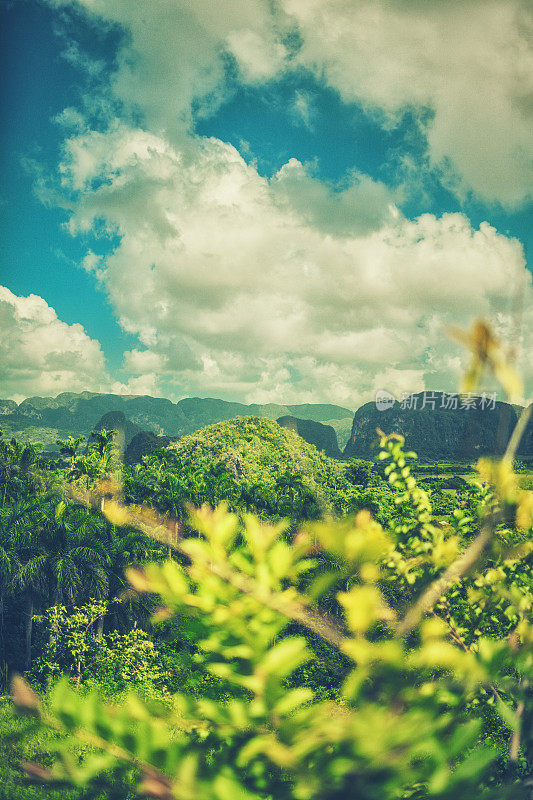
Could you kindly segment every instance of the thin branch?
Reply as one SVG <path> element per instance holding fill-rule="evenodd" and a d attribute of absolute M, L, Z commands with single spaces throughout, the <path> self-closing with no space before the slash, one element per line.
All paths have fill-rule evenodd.
<path fill-rule="evenodd" d="M 518 759 L 520 748 L 520 721 L 524 711 L 525 706 L 523 701 L 519 701 L 516 711 L 517 722 L 517 726 L 513 732 L 512 735 L 510 744 L 509 755 L 510 760 L 516 762 Z"/>
<path fill-rule="evenodd" d="M 306 607 L 302 603 L 285 600 L 282 595 L 275 593 L 258 583 L 248 576 L 234 571 L 222 564 L 209 563 L 208 568 L 211 572 L 243 593 L 251 596 L 264 606 L 302 625 L 339 650 L 346 639 L 346 634 L 338 626 L 325 616 Z"/>
<path fill-rule="evenodd" d="M 526 405 L 522 411 L 509 441 L 503 458 L 512 462 L 515 456 L 517 448 L 526 429 L 533 410 L 533 402 Z"/>
<path fill-rule="evenodd" d="M 430 613 L 436 618 L 444 621 L 448 626 L 452 640 L 467 653 L 472 653 L 472 649 L 468 646 L 459 632 L 449 612 L 449 607 L 447 599 L 445 599 L 446 608 L 444 617 L 437 613 L 434 610 Z M 490 683 L 487 685 L 496 699 L 503 703 L 500 693 L 494 684 Z"/>
<path fill-rule="evenodd" d="M 486 520 L 484 526 L 478 535 L 467 548 L 447 569 L 441 576 L 432 583 L 409 610 L 396 627 L 395 632 L 395 637 L 400 638 L 408 634 L 415 629 L 425 614 L 430 613 L 437 602 L 448 590 L 452 586 L 465 575 L 478 560 L 484 550 L 491 540 L 500 519 L 499 515 L 494 514 Z"/>
<path fill-rule="evenodd" d="M 347 635 L 334 623 L 326 617 L 298 602 L 286 600 L 280 595 L 259 584 L 252 578 L 233 570 L 225 564 L 206 562 L 205 566 L 213 574 L 225 581 L 244 594 L 251 596 L 264 606 L 283 615 L 306 628 L 339 650 Z M 149 537 L 157 540 L 190 559 L 190 554 L 183 549 L 179 541 L 179 523 L 174 520 L 168 520 L 160 516 L 152 509 L 146 510 L 139 507 L 130 507 L 119 505 L 119 513 L 124 513 L 124 524 L 136 528 Z M 74 501 L 95 509 L 106 514 L 106 501 L 97 493 L 79 489 L 71 485 L 68 489 L 68 494 Z"/>

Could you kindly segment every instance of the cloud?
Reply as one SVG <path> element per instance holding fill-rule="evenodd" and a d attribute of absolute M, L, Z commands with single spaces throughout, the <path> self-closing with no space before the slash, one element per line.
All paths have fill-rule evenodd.
<path fill-rule="evenodd" d="M 346 101 L 359 103 L 380 116 L 384 124 L 395 125 L 410 108 L 430 111 L 425 125 L 431 162 L 442 170 L 451 187 L 460 193 L 471 190 L 484 200 L 516 205 L 531 197 L 533 182 L 533 160 L 531 156 L 531 132 L 533 125 L 533 50 L 531 46 L 533 27 L 532 6 L 525 0 L 476 0 L 444 2 L 368 0 L 348 4 L 343 0 L 283 0 L 283 8 L 298 26 L 302 44 L 296 61 L 337 89 Z"/>
<path fill-rule="evenodd" d="M 82 9 L 101 24 L 120 26 L 128 35 L 111 78 L 112 93 L 127 109 L 141 113 L 147 128 L 157 134 L 164 132 L 175 143 L 192 128 L 195 114 L 211 114 L 232 89 L 227 80 L 229 56 L 235 61 L 240 82 L 255 84 L 304 69 L 338 91 L 345 101 L 363 106 L 387 127 L 398 125 L 406 111 L 415 111 L 426 136 L 430 162 L 446 184 L 460 195 L 472 191 L 482 200 L 516 206 L 532 198 L 533 162 L 531 155 L 531 130 L 533 126 L 533 14 L 528 0 L 452 0 L 448 2 L 373 0 L 281 0 L 276 4 L 261 0 L 227 0 L 219 5 L 203 0 L 152 0 L 149 14 L 137 0 L 48 0 L 54 6 Z M 308 98 L 301 92 L 297 93 L 293 111 L 305 122 L 309 114 Z"/>
<path fill-rule="evenodd" d="M 145 348 L 126 355 L 126 370 L 158 376 L 160 390 L 179 395 L 199 393 L 246 397 L 251 400 L 321 398 L 353 405 L 373 392 L 377 375 L 392 386 L 453 389 L 458 386 L 457 351 L 444 334 L 448 322 L 466 325 L 473 315 L 500 321 L 509 320 L 520 281 L 528 309 L 533 307 L 531 284 L 519 242 L 502 235 L 485 222 L 476 230 L 463 214 L 423 215 L 414 221 L 404 218 L 395 208 L 385 187 L 359 175 L 338 193 L 316 180 L 303 165 L 291 159 L 270 181 L 245 162 L 235 148 L 216 139 L 191 139 L 182 151 L 165 139 L 119 122 L 106 133 L 88 132 L 67 141 L 62 166 L 63 184 L 78 197 L 69 225 L 73 233 L 102 228 L 120 239 L 112 254 L 95 260 L 90 254 L 86 265 L 95 269 L 125 329 L 138 335 Z"/>
<path fill-rule="evenodd" d="M 44 299 L 34 294 L 24 297 L 17 296 L 5 287 L 0 286 L 0 381 L 3 399 L 13 399 L 19 402 L 28 396 L 55 396 L 64 391 L 77 392 L 86 391 L 158 395 L 158 379 L 157 370 L 160 365 L 160 357 L 149 352 L 132 351 L 125 354 L 125 363 L 131 376 L 122 381 L 113 379 L 107 372 L 104 355 L 99 341 L 89 337 L 80 323 L 68 324 L 59 319 L 54 309 L 48 305 Z"/>
<path fill-rule="evenodd" d="M 301 125 L 302 123 L 308 130 L 312 131 L 317 112 L 314 106 L 313 99 L 310 93 L 302 90 L 296 90 L 294 96 L 294 100 L 292 108 L 292 116 L 295 121 Z"/>
<path fill-rule="evenodd" d="M 229 143 L 193 135 L 196 116 L 213 112 L 237 82 L 257 84 L 298 69 L 310 71 L 339 92 L 345 101 L 361 104 L 387 128 L 398 124 L 407 110 L 414 111 L 426 133 L 431 163 L 458 194 L 473 190 L 479 197 L 513 205 L 524 201 L 532 182 L 527 154 L 532 118 L 526 96 L 529 85 L 526 5 L 518 0 L 500 0 L 440 3 L 324 0 L 282 0 L 276 5 L 258 0 L 224 2 L 156 0 L 149 9 L 133 0 L 49 0 L 56 6 L 82 8 L 100 24 L 121 26 L 126 35 L 115 68 L 102 88 L 104 114 L 96 131 L 69 110 L 62 121 L 73 131 L 65 141 L 59 175 L 71 211 L 68 227 L 73 235 L 92 233 L 104 239 L 105 256 L 89 251 L 82 264 L 105 290 L 124 330 L 138 335 L 142 346 L 125 354 L 126 383 L 115 383 L 116 391 L 138 390 L 170 395 L 203 394 L 258 400 L 335 401 L 351 406 L 368 399 L 377 387 L 406 392 L 423 388 L 456 389 L 461 362 L 456 347 L 444 336 L 447 322 L 466 325 L 473 316 L 484 316 L 508 330 L 517 292 L 524 297 L 524 330 L 532 330 L 533 296 L 521 245 L 484 222 L 476 229 L 463 214 L 425 215 L 409 221 L 396 208 L 401 198 L 380 181 L 354 171 L 338 186 L 319 181 L 311 167 L 292 158 L 268 180 Z M 306 95 L 295 105 L 303 120 L 310 113 Z M 526 365 L 533 350 L 530 338 L 521 345 Z"/>
<path fill-rule="evenodd" d="M 396 193 L 390 190 L 386 185 L 367 176 L 355 172 L 345 178 L 340 186 L 331 186 L 313 176 L 311 170 L 293 157 L 276 173 L 271 183 L 272 193 L 280 203 L 300 215 L 304 220 L 320 230 L 334 234 L 346 235 L 364 233 L 380 227 L 386 219 L 392 220 L 397 213 L 394 204 Z"/>
<path fill-rule="evenodd" d="M 277 73 L 283 65 L 286 49 L 279 39 L 280 34 L 269 4 L 259 0 L 227 0 L 223 3 L 214 3 L 209 0 L 153 0 L 148 13 L 145 4 L 132 0 L 47 0 L 56 8 L 73 8 L 84 12 L 98 24 L 117 26 L 126 32 L 128 45 L 120 50 L 116 69 L 111 80 L 112 93 L 125 105 L 125 111 L 142 111 L 147 126 L 156 131 L 166 130 L 168 135 L 180 136 L 191 127 L 193 104 L 197 112 L 202 105 L 210 114 L 228 91 L 225 82 L 228 56 L 234 59 L 242 80 L 254 82 L 268 78 Z"/>
<path fill-rule="evenodd" d="M 266 40 L 258 33 L 252 30 L 234 30 L 229 33 L 226 40 L 230 53 L 235 57 L 243 80 L 249 83 L 259 82 L 270 79 L 282 70 L 287 54 L 286 48 L 272 37 Z"/>
<path fill-rule="evenodd" d="M 27 297 L 18 297 L 4 287 L 0 287 L 0 381 L 4 397 L 20 399 L 32 395 L 56 395 L 63 391 L 103 390 L 109 386 L 103 353 L 99 342 L 89 337 L 80 324 L 68 324 L 58 319 L 56 312 L 42 298 L 32 294 Z"/>

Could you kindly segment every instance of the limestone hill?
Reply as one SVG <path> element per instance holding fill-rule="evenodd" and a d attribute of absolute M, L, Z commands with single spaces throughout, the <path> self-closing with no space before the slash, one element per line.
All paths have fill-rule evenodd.
<path fill-rule="evenodd" d="M 517 420 L 517 409 L 510 404 L 503 402 L 487 402 L 481 398 L 472 398 L 470 402 L 462 402 L 461 398 L 457 398 L 457 403 L 450 401 L 450 395 L 440 392 L 428 392 L 413 395 L 402 403 L 396 401 L 388 408 L 379 411 L 375 403 L 368 403 L 359 408 L 354 417 L 351 436 L 344 451 L 344 457 L 370 458 L 375 454 L 376 428 L 388 433 L 397 433 L 405 436 L 407 448 L 416 451 L 420 458 L 435 460 L 472 461 L 483 455 L 500 455 L 504 452 Z M 518 451 L 518 456 L 526 460 L 533 460 L 533 422 L 531 419 Z"/>
<path fill-rule="evenodd" d="M 336 433 L 332 426 L 326 425 L 316 421 L 302 419 L 291 416 L 284 416 L 277 419 L 278 424 L 285 429 L 292 430 L 300 436 L 307 442 L 315 446 L 321 452 L 332 458 L 341 458 L 341 452 L 339 448 Z"/>
<path fill-rule="evenodd" d="M 278 484 L 282 473 L 295 476 L 306 486 L 317 494 L 326 496 L 344 470 L 343 463 L 329 458 L 299 436 L 295 431 L 280 427 L 276 422 L 263 418 L 247 417 L 242 419 L 227 421 L 208 426 L 171 444 L 167 449 L 169 456 L 173 453 L 176 469 L 188 475 L 194 474 L 200 480 L 208 474 L 212 475 L 218 471 L 226 473 L 241 483 L 274 487 Z"/>

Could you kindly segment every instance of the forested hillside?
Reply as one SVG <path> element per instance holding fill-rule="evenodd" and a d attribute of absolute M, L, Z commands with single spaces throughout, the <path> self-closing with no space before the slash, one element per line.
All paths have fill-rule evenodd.
<path fill-rule="evenodd" d="M 354 412 L 340 406 L 323 404 L 282 405 L 274 404 L 259 405 L 255 404 L 248 405 L 209 398 L 185 398 L 177 403 L 161 398 L 83 392 L 79 394 L 63 393 L 54 398 L 35 397 L 26 399 L 18 405 L 12 401 L 0 401 L 0 419 L 4 430 L 24 441 L 42 442 L 48 449 L 54 450 L 56 440 L 71 435 L 88 435 L 105 415 L 111 413 L 123 413 L 130 426 L 137 426 L 137 431 L 146 430 L 175 437 L 185 435 L 212 423 L 252 415 L 274 420 L 286 414 L 318 422 L 340 423 L 343 436 L 348 429 Z"/>

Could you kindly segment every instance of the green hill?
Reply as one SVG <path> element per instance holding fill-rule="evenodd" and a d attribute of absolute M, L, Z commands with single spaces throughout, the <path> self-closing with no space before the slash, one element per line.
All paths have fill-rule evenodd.
<path fill-rule="evenodd" d="M 182 465 L 189 469 L 207 467 L 221 463 L 238 478 L 252 482 L 264 481 L 274 486 L 281 470 L 287 470 L 300 477 L 310 486 L 326 485 L 336 476 L 342 473 L 343 467 L 319 451 L 300 437 L 296 432 L 280 427 L 277 422 L 264 418 L 246 417 L 210 425 L 170 445 L 168 450 L 174 452 Z"/>
<path fill-rule="evenodd" d="M 163 451 L 149 457 L 145 468 L 147 482 L 153 481 L 155 497 L 156 485 L 161 485 L 159 466 L 162 462 L 173 477 L 174 491 L 186 500 L 194 503 L 228 501 L 235 506 L 278 513 L 306 504 L 308 516 L 330 511 L 335 498 L 335 490 L 345 471 L 345 465 L 328 457 L 306 442 L 295 431 L 282 428 L 275 422 L 264 418 L 248 417 L 210 425 L 171 444 Z"/>

